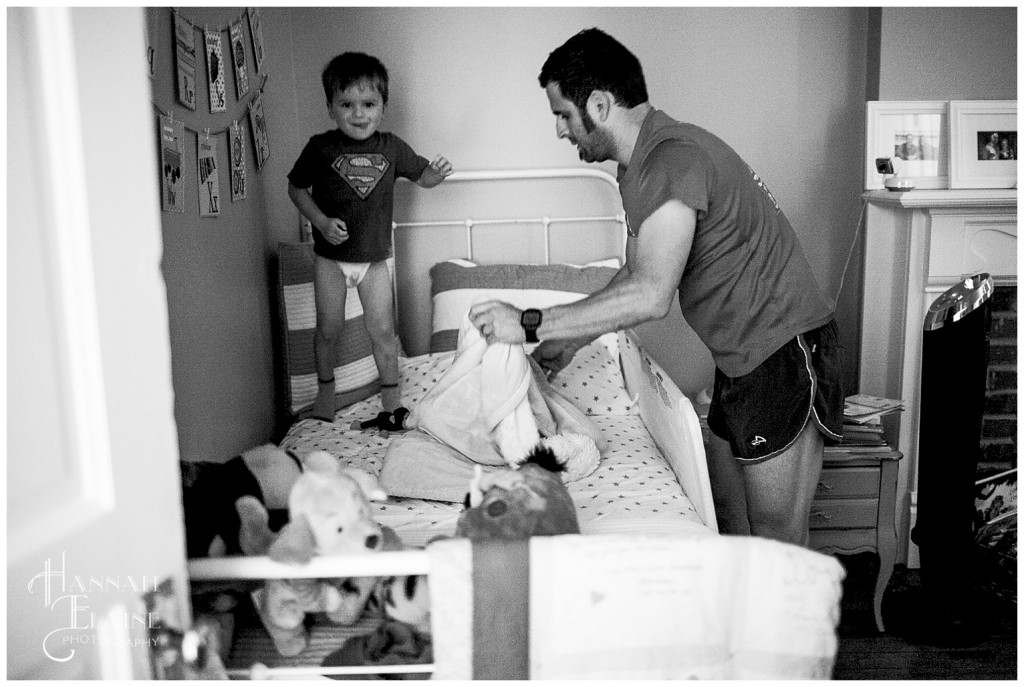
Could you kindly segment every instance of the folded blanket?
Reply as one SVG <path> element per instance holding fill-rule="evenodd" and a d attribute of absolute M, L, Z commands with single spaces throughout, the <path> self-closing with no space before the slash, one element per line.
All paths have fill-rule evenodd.
<path fill-rule="evenodd" d="M 829 679 L 834 663 L 844 571 L 835 559 L 800 547 L 752 537 L 680 536 L 563 535 L 502 544 L 455 539 L 434 542 L 426 547 L 431 559 L 432 627 L 436 679 Z"/>
<path fill-rule="evenodd" d="M 552 387 L 539 367 L 519 344 L 488 344 L 469 320 L 468 313 L 463 319 L 456 355 L 451 367 L 414 408 L 406 420 L 406 426 L 419 429 L 472 461 L 484 465 L 518 467 L 544 437 L 555 444 L 550 445 L 560 459 L 572 454 L 577 479 L 597 468 L 600 434 L 584 413 Z"/>

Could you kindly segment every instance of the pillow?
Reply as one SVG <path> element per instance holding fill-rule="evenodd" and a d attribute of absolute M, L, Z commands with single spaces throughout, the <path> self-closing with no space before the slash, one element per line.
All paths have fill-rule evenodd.
<path fill-rule="evenodd" d="M 282 404 L 287 414 L 298 417 L 310 413 L 318 388 L 314 351 L 316 315 L 313 278 L 314 270 L 314 256 L 311 242 L 299 243 L 279 243 L 277 254 L 277 309 L 282 368 L 279 385 L 282 392 Z M 363 322 L 363 311 L 357 288 L 349 288 L 346 299 L 345 326 L 336 348 L 335 359 L 336 400 L 339 405 L 347 405 L 371 396 L 379 390 L 379 375 L 372 354 L 370 340 Z"/>
<path fill-rule="evenodd" d="M 572 302 L 604 287 L 618 270 L 618 259 L 613 259 L 581 266 L 565 264 L 535 265 L 511 264 L 479 265 L 463 260 L 454 260 L 437 263 L 431 268 L 432 324 L 430 353 L 456 350 L 458 332 L 464 315 L 474 302 L 490 298 L 500 299 L 520 308 L 544 308 Z"/>
<path fill-rule="evenodd" d="M 581 266 L 566 264 L 540 265 L 505 264 L 480 266 L 465 260 L 452 260 L 436 264 L 430 271 L 433 303 L 431 353 L 456 350 L 459 326 L 465 313 L 474 302 L 487 298 L 501 299 L 521 308 L 530 307 L 543 308 L 575 301 L 605 286 L 619 269 L 619 260 L 614 258 Z M 618 338 L 614 332 L 600 337 L 580 350 L 569 365 L 551 380 L 553 387 L 588 415 L 609 414 L 636 414 L 638 410 L 626 392 L 619 361 Z"/>

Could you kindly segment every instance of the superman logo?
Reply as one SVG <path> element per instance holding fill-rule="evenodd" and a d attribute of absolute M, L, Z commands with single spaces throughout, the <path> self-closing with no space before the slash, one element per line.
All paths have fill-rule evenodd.
<path fill-rule="evenodd" d="M 383 178 L 390 164 L 386 157 L 379 153 L 361 153 L 359 154 L 342 154 L 333 162 L 332 167 L 353 189 L 362 199 L 366 198 Z"/>

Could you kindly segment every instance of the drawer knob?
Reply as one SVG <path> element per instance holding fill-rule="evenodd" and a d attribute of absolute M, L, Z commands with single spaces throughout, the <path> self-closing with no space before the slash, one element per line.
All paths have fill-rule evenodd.
<path fill-rule="evenodd" d="M 818 486 L 817 484 L 819 490 L 830 491 L 834 489 L 833 485 L 827 482 L 819 481 Z"/>
<path fill-rule="evenodd" d="M 832 519 L 832 515 L 822 511 L 812 511 L 809 518 L 826 522 Z"/>

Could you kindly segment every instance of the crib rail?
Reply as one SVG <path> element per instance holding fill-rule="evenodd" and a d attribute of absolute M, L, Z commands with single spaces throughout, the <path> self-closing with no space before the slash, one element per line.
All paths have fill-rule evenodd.
<path fill-rule="evenodd" d="M 192 580 L 205 580 L 244 579 L 248 580 L 345 577 L 369 577 L 430 574 L 429 554 L 423 551 L 391 551 L 378 553 L 343 556 L 319 556 L 308 563 L 300 565 L 277 562 L 265 556 L 234 556 L 215 558 L 198 558 L 188 560 L 188 572 Z"/>

